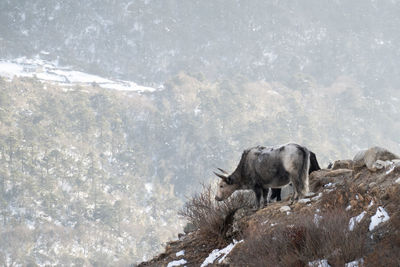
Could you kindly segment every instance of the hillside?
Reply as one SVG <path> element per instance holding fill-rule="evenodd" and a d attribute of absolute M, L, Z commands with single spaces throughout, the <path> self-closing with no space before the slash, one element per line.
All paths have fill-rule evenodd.
<path fill-rule="evenodd" d="M 351 164 L 351 160 L 341 161 L 332 169 L 323 169 L 312 173 L 310 177 L 310 189 L 315 193 L 289 206 L 289 200 L 273 203 L 255 212 L 246 200 L 253 195 L 237 195 L 232 197 L 240 200 L 228 200 L 228 204 L 219 204 L 212 201 L 213 194 L 207 189 L 189 201 L 185 206 L 189 208 L 183 214 L 190 217 L 197 228 L 181 236 L 179 240 L 168 243 L 164 252 L 150 261 L 141 263 L 137 266 L 344 266 L 399 266 L 400 240 L 400 213 L 399 209 L 400 199 L 400 161 L 389 162 L 386 167 L 376 172 L 371 172 L 365 167 L 354 169 Z M 201 203 L 207 206 L 208 212 L 198 217 L 192 215 L 201 209 Z"/>
<path fill-rule="evenodd" d="M 2 226 L 0 232 L 0 263 L 6 265 L 34 263 L 40 265 L 95 265 L 101 263 L 124 265 L 147 258 L 150 251 L 157 251 L 164 240 L 173 236 L 180 226 L 174 206 L 180 206 L 182 202 L 175 196 L 172 184 L 162 184 L 158 181 L 149 179 L 148 169 L 151 162 L 143 147 L 129 140 L 138 130 L 125 122 L 146 112 L 147 97 L 136 93 L 112 91 L 95 86 L 80 86 L 64 87 L 42 82 L 34 78 L 16 78 L 12 81 L 0 80 L 0 222 Z"/>
<path fill-rule="evenodd" d="M 233 0 L 158 1 L 152 0 L 96 0 L 76 1 L 54 0 L 0 0 L 0 266 L 125 266 L 147 261 L 162 252 L 166 242 L 173 240 L 185 226 L 191 201 L 211 190 L 217 180 L 213 172 L 219 167 L 231 172 L 236 166 L 243 150 L 257 145 L 270 146 L 294 142 L 305 146 L 316 154 L 322 167 L 335 159 L 352 158 L 355 151 L 376 145 L 389 148 L 399 155 L 400 109 L 400 1 L 352 0 L 319 1 Z M 245 248 L 248 244 L 229 226 L 232 217 L 256 218 L 250 211 L 230 212 L 237 204 L 249 205 L 250 198 L 240 195 L 219 210 L 232 216 L 213 216 L 215 228 L 196 260 L 187 257 L 189 262 L 199 262 L 214 248 Z M 266 209 L 282 217 L 279 203 Z"/>
<path fill-rule="evenodd" d="M 354 150 L 376 144 L 386 147 L 398 148 L 398 104 L 400 93 L 395 90 L 388 94 L 369 94 L 353 78 L 342 76 L 327 86 L 318 83 L 310 76 L 298 75 L 296 87 L 290 88 L 279 82 L 251 81 L 242 77 L 212 82 L 201 75 L 178 74 L 157 90 L 134 90 L 130 86 L 121 91 L 101 87 L 104 80 L 96 76 L 95 81 L 75 82 L 65 80 L 60 83 L 43 79 L 55 73 L 71 74 L 72 70 L 55 70 L 53 65 L 44 62 L 47 66 L 34 65 L 31 72 L 22 72 L 29 77 L 20 77 L 8 74 L 0 79 L 0 172 L 2 244 L 10 244 L 0 249 L 0 261 L 9 264 L 96 264 L 100 261 L 112 264 L 136 263 L 150 258 L 161 251 L 163 243 L 176 236 L 183 226 L 177 214 L 188 197 L 201 190 L 201 183 L 208 183 L 215 179 L 212 172 L 217 166 L 232 171 L 243 148 L 260 144 L 267 145 L 294 141 L 304 144 L 316 153 L 321 164 L 326 166 L 331 159 L 351 157 Z M 113 80 L 117 84 L 125 81 Z"/>

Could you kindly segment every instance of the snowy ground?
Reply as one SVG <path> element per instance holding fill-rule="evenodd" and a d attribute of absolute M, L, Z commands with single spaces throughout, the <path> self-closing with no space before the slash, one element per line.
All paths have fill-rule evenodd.
<path fill-rule="evenodd" d="M 0 77 L 4 77 L 11 80 L 14 76 L 21 77 L 35 77 L 42 81 L 50 82 L 55 84 L 71 86 L 78 85 L 91 85 L 96 84 L 102 88 L 126 91 L 145 92 L 154 92 L 156 89 L 150 87 L 140 86 L 133 82 L 116 79 L 108 79 L 98 76 L 82 72 L 72 70 L 66 67 L 61 67 L 55 62 L 51 62 L 43 60 L 38 57 L 30 59 L 23 57 L 12 60 L 4 60 L 0 59 Z"/>

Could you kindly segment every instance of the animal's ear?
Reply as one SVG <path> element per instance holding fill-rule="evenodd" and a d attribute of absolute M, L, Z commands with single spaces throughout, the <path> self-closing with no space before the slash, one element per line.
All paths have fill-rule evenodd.
<path fill-rule="evenodd" d="M 229 175 L 227 178 L 226 176 L 225 182 L 230 185 L 233 184 L 233 181 L 231 177 Z"/>

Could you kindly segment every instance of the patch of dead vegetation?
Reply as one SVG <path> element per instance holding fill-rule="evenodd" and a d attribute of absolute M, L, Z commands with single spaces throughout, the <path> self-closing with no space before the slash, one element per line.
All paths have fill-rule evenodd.
<path fill-rule="evenodd" d="M 209 241 L 213 240 L 214 248 L 226 245 L 231 241 L 231 238 L 227 238 L 227 231 L 231 228 L 236 211 L 240 209 L 250 209 L 254 204 L 252 199 L 247 197 L 246 194 L 239 192 L 226 200 L 221 202 L 214 201 L 215 193 L 212 189 L 211 185 L 203 185 L 203 191 L 193 196 L 185 205 L 179 213 L 182 216 L 197 229 L 198 234 L 198 238 Z"/>
<path fill-rule="evenodd" d="M 274 227 L 262 227 L 262 225 L 249 233 L 244 242 L 231 257 L 232 266 L 305 266 L 309 262 L 320 258 L 328 259 L 333 266 L 340 265 L 362 256 L 366 250 L 362 234 L 361 228 L 357 228 L 350 232 L 348 227 L 350 216 L 344 209 L 336 209 L 330 211 L 318 214 L 316 218 L 313 214 L 297 214 L 291 217 L 292 221 L 291 224 L 279 224 Z"/>

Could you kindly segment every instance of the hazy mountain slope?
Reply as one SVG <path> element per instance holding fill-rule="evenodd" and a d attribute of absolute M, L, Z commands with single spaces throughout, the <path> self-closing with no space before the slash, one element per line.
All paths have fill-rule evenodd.
<path fill-rule="evenodd" d="M 278 83 L 250 82 L 243 78 L 210 82 L 200 75 L 196 77 L 181 73 L 165 84 L 165 90 L 142 94 L 106 90 L 93 86 L 60 87 L 32 78 L 15 78 L 12 82 L 2 78 L 0 84 L 0 147 L 2 206 L 3 239 L 14 246 L 1 249 L 3 261 L 48 263 L 75 262 L 136 262 L 155 254 L 163 243 L 177 233 L 182 226 L 176 220 L 176 213 L 185 198 L 201 188 L 200 183 L 214 180 L 212 172 L 216 167 L 233 170 L 243 149 L 255 145 L 272 145 L 294 141 L 305 145 L 316 153 L 321 165 L 326 165 L 330 159 L 351 157 L 354 150 L 373 145 L 387 146 L 398 152 L 398 103 L 400 96 L 398 92 L 368 96 L 352 78 L 342 77 L 328 86 L 320 85 L 309 76 L 298 76 L 296 90 Z M 15 236 L 16 231 L 25 233 L 21 236 Z"/>
<path fill-rule="evenodd" d="M 0 80 L 0 145 L 1 237 L 0 262 L 7 265 L 35 263 L 40 264 L 80 264 L 87 263 L 126 264 L 146 258 L 154 253 L 167 238 L 172 238 L 180 227 L 175 208 L 182 202 L 174 196 L 173 185 L 149 180 L 147 168 L 151 168 L 151 162 L 144 146 L 132 145 L 127 141 L 126 122 L 124 118 L 128 110 L 133 117 L 152 108 L 145 96 L 135 94 L 130 97 L 118 92 L 106 91 L 97 87 L 70 87 L 64 88 L 42 83 L 35 79 L 21 78 L 9 82 Z"/>

